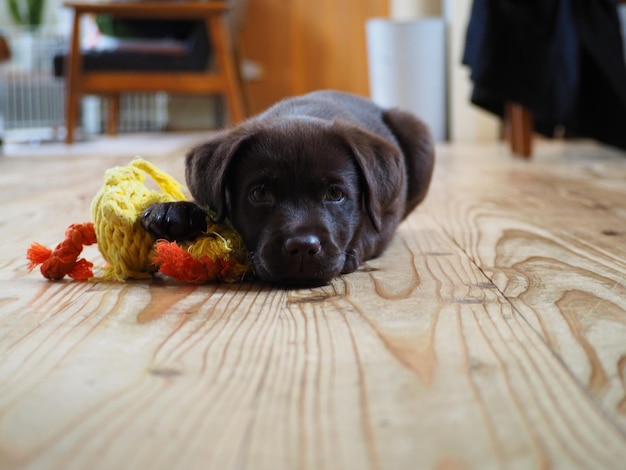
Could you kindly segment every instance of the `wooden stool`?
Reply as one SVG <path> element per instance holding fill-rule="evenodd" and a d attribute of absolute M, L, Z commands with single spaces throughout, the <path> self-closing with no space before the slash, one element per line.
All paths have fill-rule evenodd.
<path fill-rule="evenodd" d="M 245 119 L 242 90 L 226 18 L 228 6 L 226 1 L 195 2 L 191 1 L 158 1 L 130 2 L 66 1 L 64 5 L 74 10 L 74 16 L 70 49 L 66 69 L 66 143 L 72 143 L 78 116 L 78 103 L 82 94 L 108 95 L 109 99 L 107 131 L 110 135 L 116 134 L 119 112 L 120 92 L 159 92 L 203 94 L 220 93 L 225 96 L 232 123 Z M 83 69 L 80 47 L 80 19 L 85 14 L 103 14 L 121 18 L 145 19 L 198 20 L 204 21 L 214 57 L 214 69 L 207 68 L 203 71 L 87 71 Z"/>

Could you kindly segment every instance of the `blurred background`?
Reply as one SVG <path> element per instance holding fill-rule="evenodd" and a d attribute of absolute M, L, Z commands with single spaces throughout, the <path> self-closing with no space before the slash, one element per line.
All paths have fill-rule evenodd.
<path fill-rule="evenodd" d="M 235 16 L 232 31 L 247 113 L 251 116 L 283 98 L 319 89 L 336 89 L 372 97 L 383 104 L 397 104 L 412 108 L 429 123 L 440 141 L 477 142 L 500 139 L 502 134 L 500 119 L 470 104 L 471 87 L 470 70 L 461 64 L 472 3 L 466 0 L 243 0 L 230 2 Z M 0 0 L 0 32 L 9 49 L 0 65 L 0 127 L 6 138 L 46 141 L 62 138 L 65 115 L 63 74 L 53 67 L 54 57 L 68 52 L 73 12 L 61 0 Z M 122 96 L 119 132 L 212 129 L 224 124 L 226 110 L 219 97 L 158 93 L 130 93 Z M 106 102 L 95 96 L 84 96 L 81 103 L 81 125 L 86 135 L 105 132 Z M 83 47 L 94 47 L 105 36 L 93 18 L 85 18 L 81 35 Z M 41 11 L 29 12 L 26 4 L 34 5 Z"/>

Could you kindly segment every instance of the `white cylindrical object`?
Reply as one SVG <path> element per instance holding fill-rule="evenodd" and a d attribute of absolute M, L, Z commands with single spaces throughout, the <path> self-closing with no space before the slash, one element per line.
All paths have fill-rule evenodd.
<path fill-rule="evenodd" d="M 414 113 L 429 126 L 436 141 L 445 140 L 447 135 L 446 108 L 446 68 L 445 23 L 444 18 L 436 18 L 424 18 L 406 22 L 402 22 L 385 19 L 371 19 L 366 24 L 370 89 L 371 99 L 382 107 L 398 107 Z"/>

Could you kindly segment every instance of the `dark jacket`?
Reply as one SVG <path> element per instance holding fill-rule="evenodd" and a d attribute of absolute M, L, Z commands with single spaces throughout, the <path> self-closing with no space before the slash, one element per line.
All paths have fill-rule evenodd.
<path fill-rule="evenodd" d="M 474 83 L 472 102 L 502 117 L 505 103 L 511 101 L 521 104 L 532 112 L 536 131 L 549 136 L 553 135 L 555 127 L 562 126 L 575 135 L 590 137 L 626 149 L 626 66 L 615 0 L 474 0 L 467 34 L 463 63 L 471 67 L 471 78 Z"/>

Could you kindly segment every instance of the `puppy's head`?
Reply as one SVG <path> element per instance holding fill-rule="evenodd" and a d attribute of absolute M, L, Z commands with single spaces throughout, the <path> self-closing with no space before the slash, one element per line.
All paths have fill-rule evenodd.
<path fill-rule="evenodd" d="M 217 219 L 229 218 L 241 235 L 250 253 L 255 273 L 263 280 L 285 284 L 310 285 L 323 284 L 339 274 L 354 271 L 360 263 L 361 239 L 365 225 L 379 230 L 385 214 L 406 188 L 403 182 L 402 158 L 397 149 L 371 134 L 337 122 L 331 123 L 305 118 L 262 125 L 249 123 L 218 135 L 212 140 L 193 149 L 187 156 L 187 181 L 189 189 L 198 203 L 207 205 L 217 212 Z"/>

